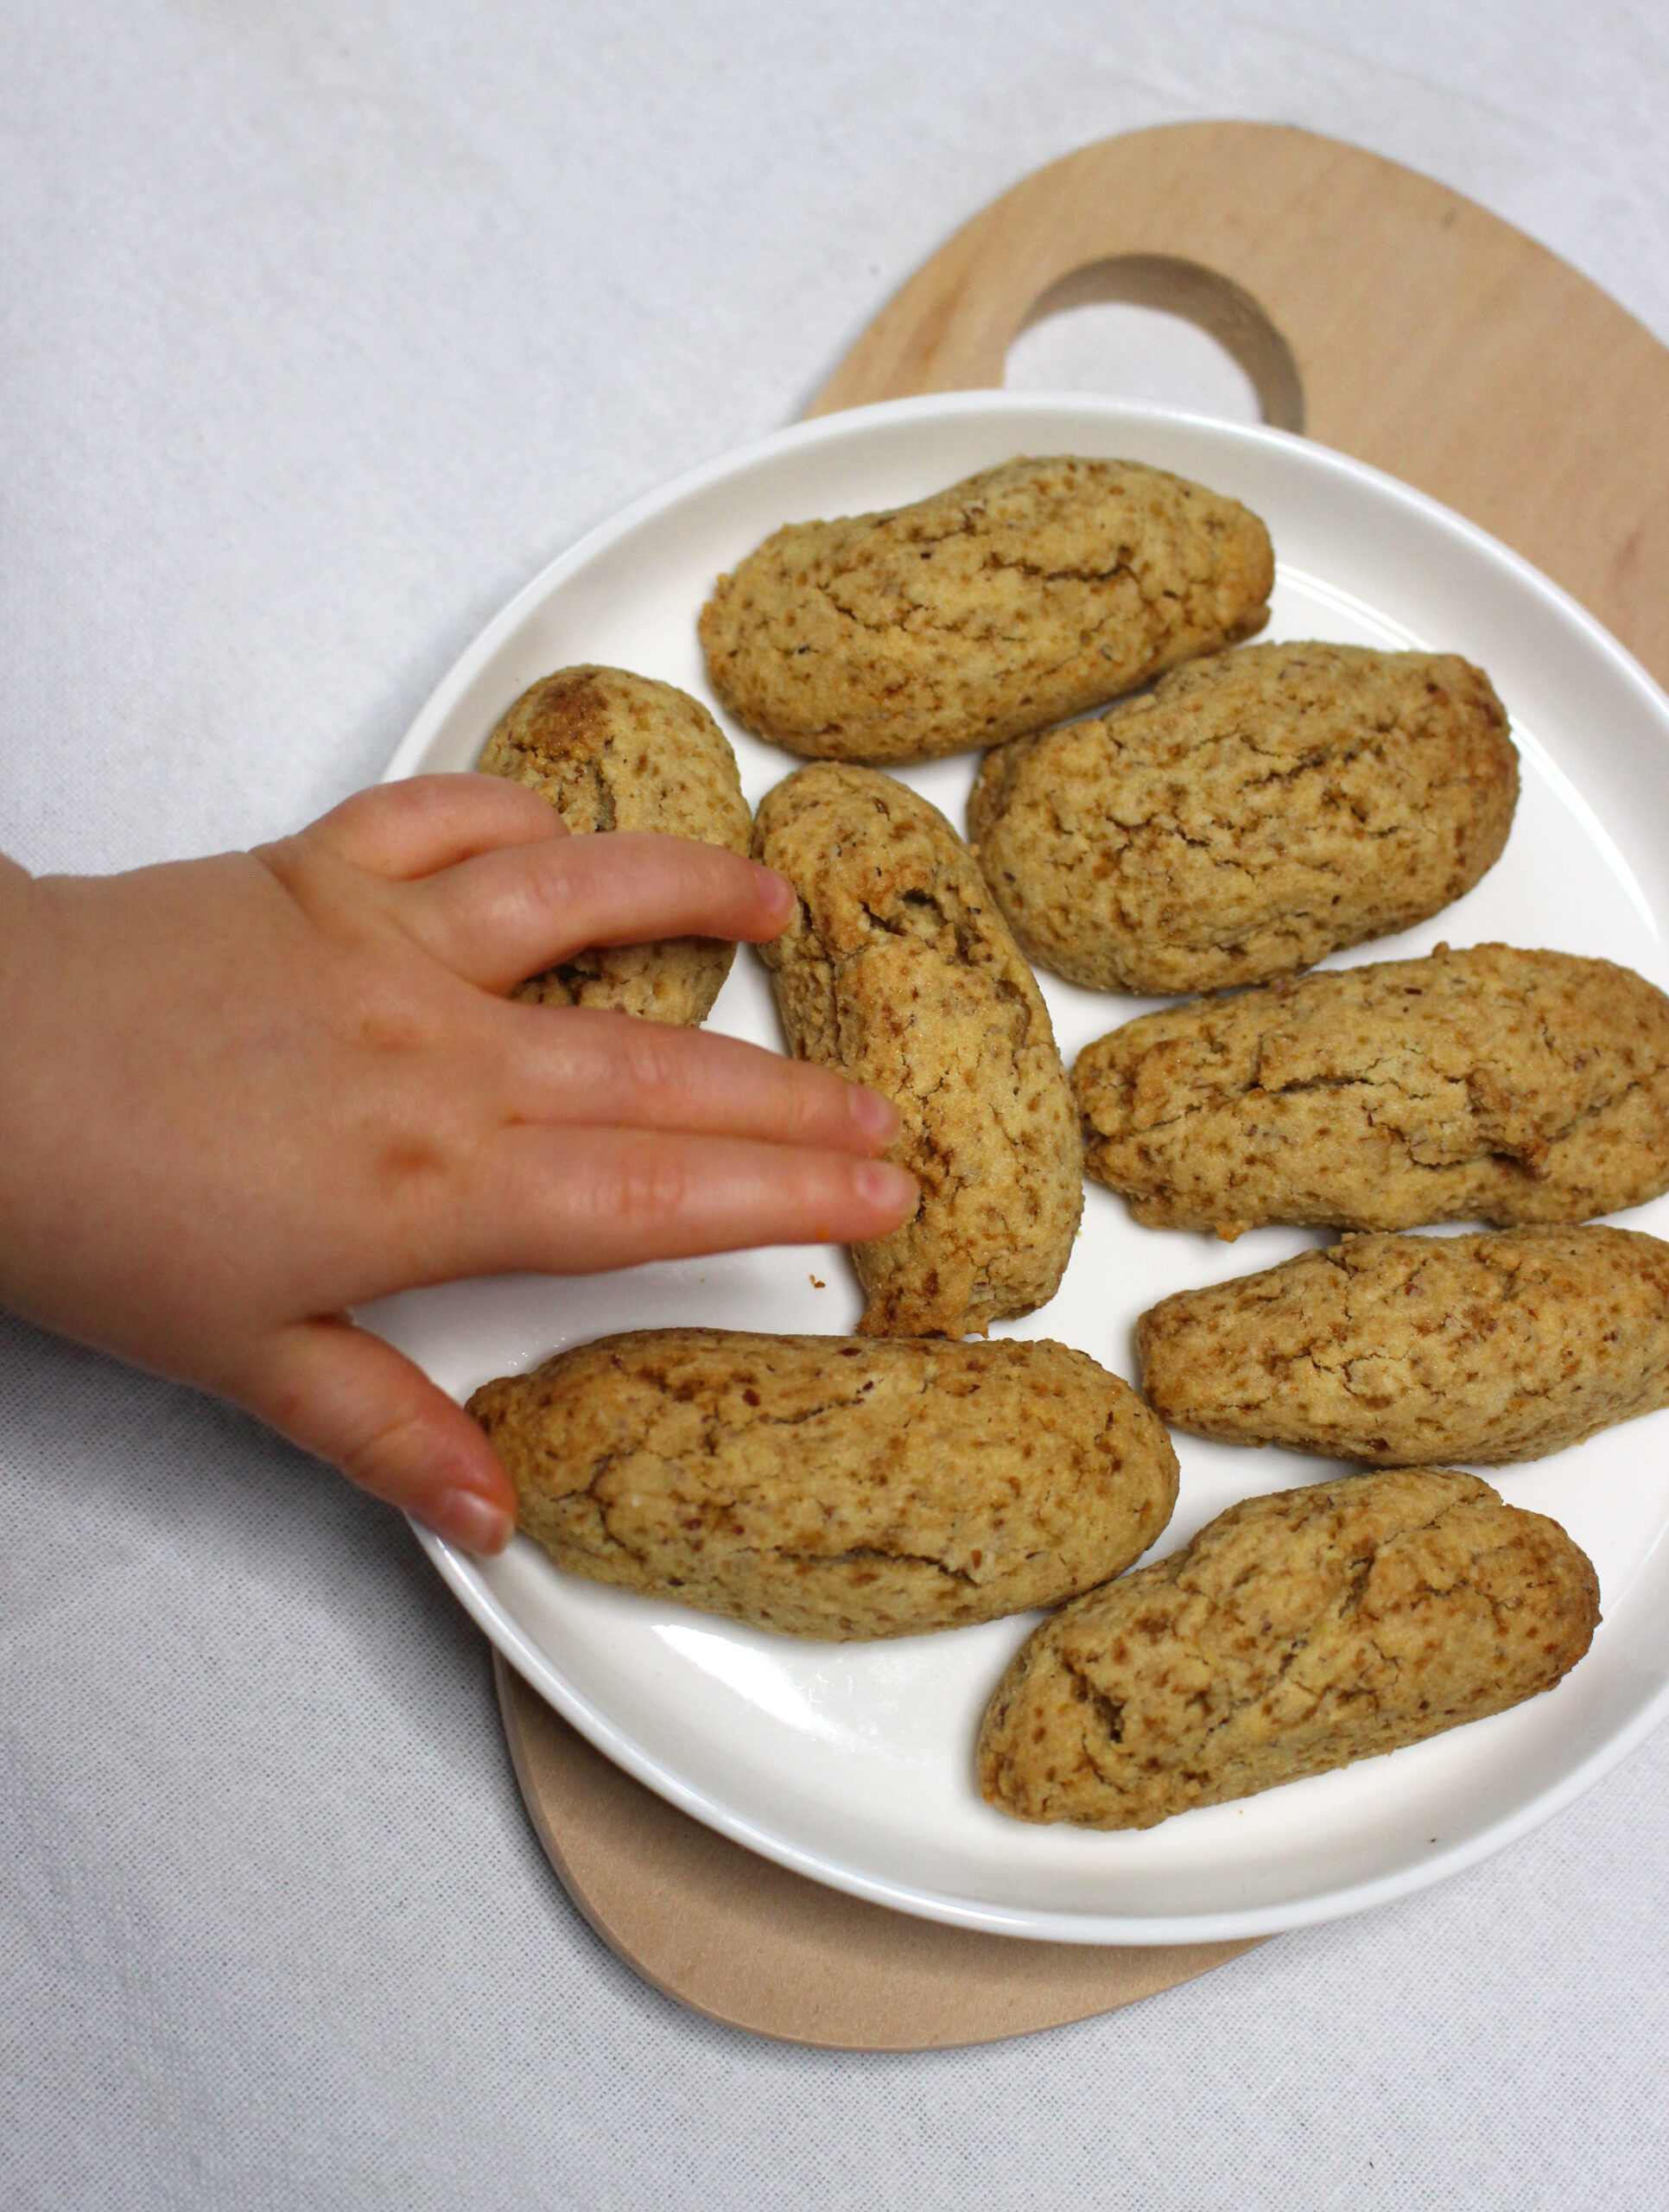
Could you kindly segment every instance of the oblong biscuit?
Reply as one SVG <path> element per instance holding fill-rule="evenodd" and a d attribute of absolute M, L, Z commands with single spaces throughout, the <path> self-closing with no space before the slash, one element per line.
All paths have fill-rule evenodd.
<path fill-rule="evenodd" d="M 1177 1464 L 1164 1430 L 1131 1389 L 1083 1354 L 1047 1341 L 961 1344 L 670 1329 L 617 1336 L 563 1353 L 531 1373 L 488 1383 L 469 1401 L 518 1491 L 522 1528 L 565 1569 L 784 1633 L 834 1640 L 895 1636 L 965 1625 L 1056 1601 L 1122 1570 L 1162 1532 L 1176 1500 Z"/>
<path fill-rule="evenodd" d="M 1457 657 L 1315 643 L 1261 645 L 1188 663 L 1107 715 L 1012 741 L 987 754 L 968 804 L 969 837 L 1021 949 L 1035 962 L 1086 988 L 1164 995 L 1245 985 L 1304 969 L 1335 950 L 1411 926 L 1469 892 L 1501 855 L 1517 802 L 1518 763 L 1505 712 L 1483 672 Z"/>
<path fill-rule="evenodd" d="M 648 831 L 692 838 L 746 855 L 752 826 L 730 743 L 704 706 L 675 686 L 615 669 L 584 664 L 556 671 L 533 685 L 511 705 L 492 732 L 479 764 L 481 771 L 520 782 L 550 801 L 571 832 Z M 512 995 L 524 1001 L 614 1009 L 667 1023 L 695 1025 L 705 1020 L 728 973 L 736 948 L 726 940 L 689 937 L 639 944 L 589 949 L 518 986 Z"/>
<path fill-rule="evenodd" d="M 1387 1467 L 1450 1459 L 1495 1465 L 1543 1457 L 1619 1422 L 1669 1405 L 1669 1244 L 1643 1233 L 1595 1225 L 1539 1226 L 1444 1237 L 1363 1234 L 1262 1273 L 1169 1297 L 1142 1315 L 1136 1326 L 1145 1395 L 1171 1425 L 1225 1441 L 1267 1444 Z"/>
<path fill-rule="evenodd" d="M 801 904 L 787 931 L 762 947 L 791 1051 L 866 1083 L 894 1100 L 903 1120 L 890 1156 L 917 1175 L 923 1192 L 917 1211 L 892 1235 L 853 1249 L 868 1302 L 860 1326 L 866 1334 L 955 1336 L 1034 1309 L 1056 1292 L 1082 1212 L 1082 1161 L 1074 1111 L 1044 1004 L 971 855 L 938 810 L 893 779 L 864 767 L 821 763 L 798 771 L 767 795 L 758 809 L 754 855 L 794 882 Z"/>
<path fill-rule="evenodd" d="M 1084 1049 L 1072 1072 L 1090 1173 L 1129 1198 L 1135 1218 L 1151 1227 L 1215 1229 L 1224 1238 L 1276 1221 L 1380 1230 L 1465 1218 L 1503 1224 L 1576 1221 L 1642 1203 L 1669 1187 L 1669 999 L 1634 972 L 1602 960 L 1491 944 L 1312 975 L 1140 1017 Z"/>
<path fill-rule="evenodd" d="M 1139 462 L 1063 457 L 1012 460 L 904 509 L 785 526 L 718 582 L 699 623 L 710 679 L 721 702 L 754 732 L 806 757 L 884 762 L 921 760 L 1002 741 L 1120 696 L 1180 661 L 1253 634 L 1266 620 L 1274 563 L 1265 525 L 1237 502 Z"/>
<path fill-rule="evenodd" d="M 1179 1812 L 1242 1796 L 1412 1744 L 1552 1688 L 1587 1650 L 1599 1618 L 1597 1579 L 1587 1557 L 1554 1521 L 1507 1505 L 1477 1477 L 1425 1467 L 1358 1476 L 1243 1502 L 1213 1520 L 1185 1548 L 1069 1604 L 1029 1638 L 992 1697 L 978 1740 L 977 1775 L 987 1802 L 1019 1818 L 1112 1829 L 1149 1827 Z"/>

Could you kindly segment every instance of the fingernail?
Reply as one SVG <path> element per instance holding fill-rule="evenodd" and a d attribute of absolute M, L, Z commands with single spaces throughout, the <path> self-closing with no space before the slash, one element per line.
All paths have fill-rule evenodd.
<path fill-rule="evenodd" d="M 898 1110 L 892 1102 L 882 1095 L 861 1086 L 854 1085 L 849 1094 L 849 1109 L 853 1120 L 861 1133 L 880 1146 L 889 1143 L 896 1133 L 899 1118 Z"/>
<path fill-rule="evenodd" d="M 873 1160 L 858 1163 L 854 1169 L 854 1184 L 859 1196 L 879 1211 L 900 1219 L 916 1205 L 919 1190 L 914 1178 L 903 1169 L 885 1161 Z"/>
<path fill-rule="evenodd" d="M 513 1517 L 479 1492 L 466 1489 L 453 1489 L 441 1495 L 431 1515 L 425 1516 L 440 1534 L 473 1553 L 483 1554 L 496 1554 L 504 1548 L 514 1530 Z"/>

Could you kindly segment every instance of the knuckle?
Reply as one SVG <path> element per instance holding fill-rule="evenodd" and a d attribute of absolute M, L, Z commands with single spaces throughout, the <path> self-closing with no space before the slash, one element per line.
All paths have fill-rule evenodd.
<path fill-rule="evenodd" d="M 617 1157 L 612 1191 L 600 1196 L 609 1211 L 631 1228 L 650 1228 L 680 1217 L 688 1210 L 692 1195 L 692 1183 L 687 1165 L 676 1148 L 652 1140 L 637 1140 L 622 1147 Z"/>
<path fill-rule="evenodd" d="M 359 941 L 370 918 L 371 904 L 354 898 L 360 880 L 331 839 L 314 824 L 305 830 L 252 850 L 251 856 L 267 873 L 294 911 L 325 942 L 338 945 Z"/>
<path fill-rule="evenodd" d="M 282 887 L 295 895 L 318 874 L 320 845 L 327 842 L 323 835 L 325 825 L 322 822 L 285 837 L 251 847 L 251 857 L 259 862 Z"/>
<path fill-rule="evenodd" d="M 378 1421 L 373 1419 L 343 1439 L 337 1461 L 343 1472 L 359 1486 L 380 1492 L 390 1486 L 403 1487 L 414 1467 L 422 1465 L 427 1428 L 422 1415 L 405 1410 Z"/>
<path fill-rule="evenodd" d="M 585 836 L 544 841 L 526 849 L 516 869 L 517 887 L 528 922 L 539 930 L 555 930 L 566 937 L 570 923 L 582 921 L 588 898 L 592 855 L 587 851 L 592 839 Z"/>
<path fill-rule="evenodd" d="M 775 1058 L 768 1073 L 773 1120 L 781 1141 L 803 1147 L 820 1145 L 845 1113 L 844 1081 L 812 1065 Z"/>
<path fill-rule="evenodd" d="M 628 1090 L 634 1098 L 646 1103 L 677 1103 L 689 1090 L 688 1059 L 681 1031 L 623 1015 L 619 1062 Z"/>
<path fill-rule="evenodd" d="M 831 1079 L 826 1071 L 796 1063 L 785 1063 L 782 1081 L 792 1090 L 791 1115 L 794 1137 L 803 1143 L 822 1139 L 829 1125 L 844 1118 L 847 1111 L 847 1085 L 838 1077 Z"/>
<path fill-rule="evenodd" d="M 444 1270 L 447 1256 L 456 1245 L 460 1229 L 492 1185 L 483 1145 L 452 1130 L 431 1135 L 416 1127 L 386 1131 L 377 1155 L 375 1195 L 412 1280 L 435 1281 Z"/>

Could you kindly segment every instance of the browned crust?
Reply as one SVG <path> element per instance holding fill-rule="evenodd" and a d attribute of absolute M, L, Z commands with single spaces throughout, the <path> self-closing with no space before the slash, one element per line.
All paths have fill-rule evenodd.
<path fill-rule="evenodd" d="M 1469 892 L 1501 855 L 1517 804 L 1518 763 L 1505 712 L 1484 674 L 1458 657 L 1310 643 L 1262 645 L 1189 663 L 1107 715 L 1013 741 L 987 754 L 968 804 L 969 836 L 1021 949 L 1034 961 L 1087 988 L 1169 995 L 1243 985 L 1301 970 L 1336 949 L 1412 926 Z"/>
<path fill-rule="evenodd" d="M 1363 1475 L 1243 1502 L 1218 1516 L 1183 1550 L 1071 1603 L 1030 1637 L 993 1696 L 979 1738 L 977 1772 L 986 1800 L 1018 1818 L 1109 1828 L 1145 1827 L 1182 1811 L 1240 1797 L 1418 1741 L 1552 1688 L 1586 1651 L 1599 1618 L 1597 1580 L 1590 1560 L 1553 1521 L 1507 1505 L 1475 1476 L 1425 1468 Z"/>
<path fill-rule="evenodd" d="M 1226 1441 L 1267 1444 L 1378 1465 L 1429 1464 L 1437 1459 L 1493 1465 L 1539 1458 L 1669 1403 L 1669 1245 L 1640 1232 L 1593 1225 L 1527 1228 L 1443 1238 L 1363 1234 L 1264 1272 L 1165 1299 L 1142 1316 L 1136 1328 L 1145 1395 L 1171 1425 Z"/>
<path fill-rule="evenodd" d="M 1053 1295 L 1069 1258 L 1082 1208 L 1082 1166 L 1074 1112 L 1044 1004 L 971 855 L 936 810 L 892 778 L 862 767 L 823 763 L 796 772 L 760 804 L 755 855 L 789 876 L 799 894 L 799 911 L 782 937 L 762 947 L 791 1051 L 870 1084 L 896 1103 L 902 1123 L 891 1155 L 917 1176 L 923 1192 L 917 1213 L 892 1236 L 854 1249 L 854 1259 L 869 1299 L 861 1327 L 868 1334 L 957 1336 L 1035 1308 Z"/>
<path fill-rule="evenodd" d="M 1184 659 L 1252 635 L 1266 620 L 1274 563 L 1265 525 L 1238 503 L 1142 463 L 1062 457 L 1012 460 L 902 510 L 785 526 L 718 582 L 699 622 L 710 679 L 721 702 L 754 732 L 807 757 L 886 762 L 920 760 L 1002 741 L 1120 696 Z"/>
<path fill-rule="evenodd" d="M 1177 1465 L 1164 1431 L 1131 1389 L 1083 1354 L 1047 1341 L 962 1344 L 668 1329 L 612 1337 L 560 1355 L 530 1374 L 489 1382 L 469 1401 L 517 1488 L 522 1528 L 566 1570 L 791 1635 L 834 1639 L 885 1637 L 968 1624 L 1059 1599 L 1121 1571 L 1161 1533 L 1175 1503 Z"/>
<path fill-rule="evenodd" d="M 1669 999 L 1635 973 L 1600 959 L 1491 944 L 1316 975 L 1141 1017 L 1084 1049 L 1073 1071 L 1089 1173 L 1128 1198 L 1136 1219 L 1151 1227 L 1216 1229 L 1225 1237 L 1275 1221 L 1380 1230 L 1465 1218 L 1501 1224 L 1577 1221 L 1642 1203 L 1669 1187 Z"/>

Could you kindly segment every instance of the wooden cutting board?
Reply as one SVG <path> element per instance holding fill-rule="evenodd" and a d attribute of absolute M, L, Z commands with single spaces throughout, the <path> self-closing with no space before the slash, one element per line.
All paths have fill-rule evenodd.
<path fill-rule="evenodd" d="M 1086 301 L 1132 302 L 1177 312 L 1214 334 L 1251 377 L 1267 421 L 1368 461 L 1480 523 L 1564 586 L 1669 685 L 1669 350 L 1587 279 L 1509 226 L 1440 185 L 1361 150 L 1298 130 L 1255 124 L 1174 125 L 1103 141 L 1035 172 L 963 226 L 884 308 L 815 398 L 812 415 L 921 392 L 999 386 L 1013 340 L 1042 316 Z M 1246 1942 L 1158 1948 L 1042 1944 L 974 1933 L 893 1913 L 786 1872 L 692 1821 L 612 1766 L 497 1658 L 499 1704 L 518 1780 L 540 1840 L 571 1895 L 603 1939 L 657 1987 L 719 2021 L 786 2040 L 841 2049 L 902 2050 L 980 2043 L 1084 2018 L 1158 1992 L 1240 1955 Z"/>

